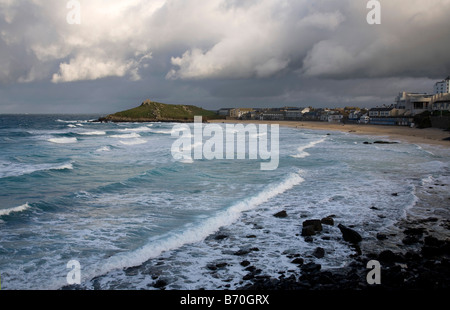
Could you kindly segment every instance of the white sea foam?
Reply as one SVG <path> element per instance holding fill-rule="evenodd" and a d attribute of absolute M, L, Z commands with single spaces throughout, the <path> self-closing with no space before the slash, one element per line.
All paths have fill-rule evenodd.
<path fill-rule="evenodd" d="M 310 156 L 310 154 L 304 150 L 306 150 L 312 148 L 318 144 L 323 143 L 326 139 L 327 138 L 323 138 L 318 140 L 309 142 L 308 144 L 298 147 L 297 152 L 298 150 L 298 153 L 294 155 L 291 155 L 291 157 L 296 158 L 304 158 Z"/>
<path fill-rule="evenodd" d="M 24 211 L 30 208 L 30 206 L 28 203 L 24 203 L 26 204 L 17 207 L 6 209 L 0 209 L 0 216 L 4 216 L 8 215 L 12 213 L 16 213 Z"/>
<path fill-rule="evenodd" d="M 76 125 L 70 124 L 68 124 L 67 127 L 72 128 L 76 128 Z"/>
<path fill-rule="evenodd" d="M 301 184 L 305 180 L 300 176 L 301 170 L 297 173 L 293 173 L 280 183 L 269 186 L 258 194 L 250 198 L 237 203 L 226 210 L 219 213 L 215 216 L 207 219 L 200 224 L 189 226 L 177 232 L 172 232 L 168 234 L 150 239 L 148 244 L 132 252 L 125 253 L 121 253 L 111 257 L 96 267 L 91 269 L 93 273 L 87 277 L 92 278 L 97 275 L 104 274 L 112 270 L 139 265 L 152 258 L 159 256 L 161 253 L 178 248 L 184 245 L 202 241 L 208 236 L 218 231 L 220 228 L 231 224 L 238 220 L 243 212 L 255 209 L 260 205 L 283 193 L 297 185 Z"/>
<path fill-rule="evenodd" d="M 14 177 L 32 173 L 37 171 L 54 170 L 72 170 L 73 168 L 72 163 L 56 164 L 26 164 L 7 162 L 0 162 L 0 178 L 9 177 Z"/>
<path fill-rule="evenodd" d="M 134 139 L 126 140 L 122 141 L 122 140 L 119 142 L 125 145 L 137 145 L 144 144 L 148 141 L 147 140 L 138 138 Z"/>
<path fill-rule="evenodd" d="M 96 150 L 96 152 L 107 152 L 111 151 L 111 148 L 109 146 L 106 146 L 102 147 Z"/>
<path fill-rule="evenodd" d="M 135 133 L 132 133 L 128 134 L 113 135 L 109 136 L 113 138 L 125 139 L 129 139 L 140 138 L 141 136 L 139 134 Z"/>
<path fill-rule="evenodd" d="M 78 141 L 77 138 L 71 137 L 66 137 L 62 138 L 52 138 L 47 140 L 47 141 L 58 144 L 67 144 L 76 143 Z"/>
<path fill-rule="evenodd" d="M 81 135 L 91 136 L 102 135 L 106 135 L 106 132 L 104 131 L 89 131 L 91 132 L 87 132 L 77 133 Z"/>
<path fill-rule="evenodd" d="M 146 126 L 141 126 L 143 127 L 131 128 L 119 129 L 120 132 L 151 132 L 152 130 L 152 129 Z"/>
<path fill-rule="evenodd" d="M 153 133 L 166 134 L 170 134 L 168 135 L 172 134 L 172 130 L 152 130 Z"/>

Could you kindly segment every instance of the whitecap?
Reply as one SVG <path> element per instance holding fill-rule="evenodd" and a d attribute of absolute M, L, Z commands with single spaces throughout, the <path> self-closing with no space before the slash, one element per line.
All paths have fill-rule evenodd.
<path fill-rule="evenodd" d="M 79 133 L 77 134 L 89 136 L 102 135 L 106 135 L 106 132 L 104 131 L 93 131 L 89 132 L 85 132 Z"/>
<path fill-rule="evenodd" d="M 172 134 L 172 130 L 152 130 L 153 133 L 166 134 Z"/>
<path fill-rule="evenodd" d="M 24 203 L 26 204 L 17 207 L 6 209 L 0 209 L 0 216 L 4 216 L 8 215 L 12 213 L 15 213 L 22 212 L 30 208 L 30 206 L 28 203 Z"/>
<path fill-rule="evenodd" d="M 131 133 L 129 134 L 113 135 L 109 136 L 113 138 L 125 139 L 129 139 L 140 138 L 141 136 L 139 134 L 135 133 Z"/>
<path fill-rule="evenodd" d="M 56 164 L 27 164 L 7 162 L 0 162 L 0 178 L 9 177 L 14 177 L 23 175 L 30 174 L 37 171 L 54 170 L 66 170 L 66 169 L 70 170 L 74 169 L 72 163 Z"/>
<path fill-rule="evenodd" d="M 291 157 L 296 158 L 304 158 L 310 156 L 310 154 L 304 150 L 306 150 L 312 148 L 318 144 L 323 143 L 326 139 L 327 138 L 323 138 L 321 139 L 309 142 L 308 144 L 298 147 L 297 152 L 298 150 L 298 153 L 294 155 L 291 155 Z"/>
<path fill-rule="evenodd" d="M 147 140 L 143 139 L 136 138 L 136 139 L 122 141 L 122 140 L 119 142 L 125 145 L 136 145 L 143 144 L 147 142 Z"/>
<path fill-rule="evenodd" d="M 76 143 L 78 141 L 77 138 L 65 137 L 63 138 L 52 138 L 47 140 L 47 141 L 58 144 L 65 144 Z"/>
<path fill-rule="evenodd" d="M 96 152 L 107 152 L 111 151 L 111 148 L 109 146 L 106 146 L 102 147 L 96 150 Z"/>
<path fill-rule="evenodd" d="M 124 132 L 150 132 L 153 130 L 146 126 L 142 126 L 144 127 L 131 128 L 119 129 L 119 131 Z"/>

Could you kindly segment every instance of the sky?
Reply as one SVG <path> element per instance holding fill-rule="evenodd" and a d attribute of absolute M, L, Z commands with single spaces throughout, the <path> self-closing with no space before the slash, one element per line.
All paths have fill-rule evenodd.
<path fill-rule="evenodd" d="M 135 107 L 146 99 L 171 104 L 190 104 L 212 110 L 236 107 L 343 107 L 347 106 L 372 107 L 393 104 L 395 96 L 403 91 L 432 93 L 434 84 L 450 75 L 450 0 L 380 0 L 380 24 L 369 24 L 366 17 L 374 12 L 366 0 L 124 0 L 0 0 L 0 113 L 93 113 L 106 114 Z"/>

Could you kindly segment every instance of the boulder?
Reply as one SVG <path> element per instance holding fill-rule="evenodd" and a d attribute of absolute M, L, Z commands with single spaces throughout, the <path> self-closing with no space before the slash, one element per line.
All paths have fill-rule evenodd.
<path fill-rule="evenodd" d="M 325 254 L 325 250 L 321 247 L 318 247 L 314 250 L 313 255 L 317 258 L 323 258 Z"/>
<path fill-rule="evenodd" d="M 362 241 L 362 238 L 360 234 L 354 230 L 345 226 L 341 224 L 339 224 L 338 227 L 340 230 L 343 236 L 343 239 L 348 242 L 355 244 L 356 244 Z"/>
<path fill-rule="evenodd" d="M 313 220 L 305 220 L 303 223 L 302 232 L 302 236 L 310 236 L 315 234 L 318 232 L 322 231 L 322 225 L 320 220 L 316 219 L 311 219 Z"/>
<path fill-rule="evenodd" d="M 334 226 L 334 219 L 331 217 L 329 216 L 321 219 L 321 223 L 327 225 Z"/>
<path fill-rule="evenodd" d="M 274 217 L 283 218 L 287 217 L 287 213 L 284 209 L 283 211 L 281 211 L 273 215 Z"/>

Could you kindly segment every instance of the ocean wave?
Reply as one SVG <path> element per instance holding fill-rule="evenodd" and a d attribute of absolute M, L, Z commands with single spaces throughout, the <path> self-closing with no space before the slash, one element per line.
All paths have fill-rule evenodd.
<path fill-rule="evenodd" d="M 109 146 L 106 146 L 102 147 L 96 150 L 96 152 L 107 152 L 111 151 L 111 148 Z"/>
<path fill-rule="evenodd" d="M 164 134 L 170 134 L 168 135 L 172 134 L 172 130 L 152 130 L 153 133 Z"/>
<path fill-rule="evenodd" d="M 26 204 L 17 207 L 6 209 L 0 209 L 0 216 L 6 216 L 12 213 L 15 213 L 22 212 L 30 208 L 30 206 L 27 202 Z"/>
<path fill-rule="evenodd" d="M 106 135 L 106 132 L 104 131 L 91 131 L 89 132 L 82 132 L 77 134 L 82 135 L 91 136 L 102 135 Z"/>
<path fill-rule="evenodd" d="M 87 276 L 92 279 L 96 276 L 104 274 L 112 270 L 125 268 L 131 266 L 136 266 L 140 265 L 149 259 L 157 257 L 162 253 L 171 250 L 176 249 L 184 245 L 202 241 L 210 235 L 216 232 L 222 227 L 230 225 L 239 219 L 242 213 L 256 208 L 260 205 L 283 193 L 297 185 L 301 184 L 305 180 L 300 176 L 301 170 L 297 173 L 293 173 L 279 183 L 272 184 L 264 190 L 252 197 L 236 203 L 226 210 L 220 212 L 215 216 L 207 219 L 196 225 L 192 225 L 168 234 L 150 239 L 146 245 L 134 251 L 125 253 L 121 253 L 111 257 L 97 266 L 90 269 L 92 273 Z"/>
<path fill-rule="evenodd" d="M 327 139 L 325 138 L 321 138 L 321 139 L 309 142 L 308 144 L 298 147 L 297 152 L 298 150 L 298 153 L 294 155 L 291 155 L 291 157 L 296 158 L 304 158 L 310 156 L 310 154 L 304 150 L 306 150 L 312 148 L 318 144 L 322 143 Z"/>
<path fill-rule="evenodd" d="M 47 140 L 47 141 L 58 144 L 67 144 L 76 143 L 78 141 L 77 138 L 69 137 L 66 137 L 62 138 L 52 138 Z"/>
<path fill-rule="evenodd" d="M 147 142 L 147 140 L 143 139 L 142 139 L 137 138 L 132 140 L 128 140 L 122 141 L 122 140 L 119 142 L 125 145 L 138 145 L 143 144 Z"/>
<path fill-rule="evenodd" d="M 53 164 L 25 164 L 6 162 L 0 162 L 0 178 L 10 177 L 14 177 L 34 173 L 32 172 L 51 170 L 73 170 L 73 163 Z"/>
<path fill-rule="evenodd" d="M 109 136 L 113 138 L 125 139 L 129 139 L 140 138 L 141 136 L 139 134 L 135 133 L 132 133 L 128 134 L 113 135 Z"/>
<path fill-rule="evenodd" d="M 143 127 L 131 128 L 119 129 L 120 132 L 151 132 L 152 130 L 152 129 L 146 126 L 141 126 Z"/>

